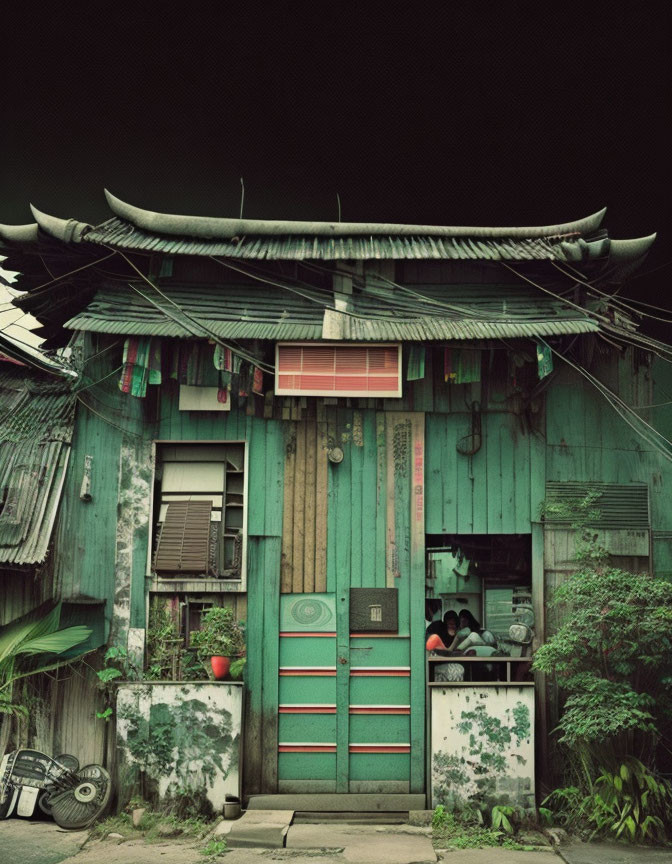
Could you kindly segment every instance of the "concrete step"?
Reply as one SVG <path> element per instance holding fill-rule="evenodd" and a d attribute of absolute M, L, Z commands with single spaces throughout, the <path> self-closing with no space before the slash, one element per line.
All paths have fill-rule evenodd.
<path fill-rule="evenodd" d="M 247 806 L 248 810 L 288 810 L 317 813 L 338 812 L 381 813 L 379 812 L 407 813 L 411 810 L 423 810 L 425 806 L 425 794 L 399 794 L 331 793 L 302 794 L 286 793 L 282 794 L 251 796 Z"/>
<path fill-rule="evenodd" d="M 348 811 L 324 812 L 296 811 L 292 824 L 322 824 L 326 823 L 330 825 L 335 823 L 344 824 L 397 825 L 408 823 L 408 811 L 393 812 L 368 812 Z"/>
<path fill-rule="evenodd" d="M 246 811 L 240 819 L 234 820 L 224 820 L 218 824 L 214 832 L 214 836 L 226 840 L 228 848 L 283 848 L 288 830 L 293 818 L 294 811 L 289 809 L 277 810 L 266 810 Z"/>

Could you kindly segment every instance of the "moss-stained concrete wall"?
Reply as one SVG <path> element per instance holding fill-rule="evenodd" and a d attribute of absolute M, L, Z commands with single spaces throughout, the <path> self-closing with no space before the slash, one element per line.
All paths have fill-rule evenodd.
<path fill-rule="evenodd" d="M 534 688 L 530 686 L 505 686 L 476 684 L 471 686 L 433 688 L 431 695 L 432 706 L 431 777 L 432 806 L 443 804 L 449 809 L 470 805 L 490 808 L 495 804 L 535 807 L 534 716 Z"/>
<path fill-rule="evenodd" d="M 117 697 L 117 742 L 119 761 L 120 797 L 127 797 L 137 791 L 157 801 L 188 795 L 197 796 L 205 795 L 216 813 L 222 810 L 226 794 L 240 796 L 240 753 L 243 686 L 232 683 L 139 683 L 120 686 Z"/>

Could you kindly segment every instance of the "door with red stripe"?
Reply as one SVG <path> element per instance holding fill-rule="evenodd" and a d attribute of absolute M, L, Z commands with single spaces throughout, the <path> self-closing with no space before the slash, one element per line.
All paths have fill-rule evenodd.
<path fill-rule="evenodd" d="M 338 627 L 348 623 L 347 609 L 336 609 L 336 594 L 312 594 L 308 595 L 283 595 L 281 601 L 278 776 L 280 792 L 349 792 L 372 793 L 409 791 L 410 761 L 410 672 L 408 636 L 345 632 L 339 640 Z"/>

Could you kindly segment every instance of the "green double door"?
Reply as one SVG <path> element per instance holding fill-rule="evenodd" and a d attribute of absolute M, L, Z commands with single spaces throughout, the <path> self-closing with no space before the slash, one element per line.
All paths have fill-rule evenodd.
<path fill-rule="evenodd" d="M 424 535 L 424 414 L 387 414 L 385 433 L 371 441 L 372 453 L 346 451 L 344 462 L 333 469 L 329 479 L 329 566 L 326 592 L 280 595 L 278 695 L 278 791 L 288 793 L 419 793 L 425 792 Z M 351 590 L 357 588 L 393 588 L 397 607 L 395 620 L 382 631 L 360 624 L 351 627 Z M 378 467 L 373 507 L 359 506 L 363 526 L 359 561 L 352 563 L 352 495 L 370 494 L 359 477 L 353 460 L 373 458 Z M 376 548 L 376 519 L 382 520 L 384 548 Z M 383 552 L 383 566 L 377 566 L 373 558 Z M 373 622 L 379 616 L 371 604 Z"/>

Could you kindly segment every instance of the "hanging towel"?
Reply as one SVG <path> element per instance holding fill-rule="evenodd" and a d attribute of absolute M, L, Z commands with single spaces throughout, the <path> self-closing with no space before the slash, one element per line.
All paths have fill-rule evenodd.
<path fill-rule="evenodd" d="M 553 370 L 553 360 L 551 348 L 546 343 L 538 343 L 536 346 L 537 359 L 538 363 L 538 376 L 540 380 L 550 374 Z"/>
<path fill-rule="evenodd" d="M 154 385 L 162 384 L 161 360 L 161 341 L 156 338 L 152 338 L 150 342 L 149 359 L 149 379 L 148 383 Z"/>
<path fill-rule="evenodd" d="M 412 345 L 410 348 L 408 365 L 406 378 L 409 381 L 419 380 L 425 377 L 425 345 Z"/>
<path fill-rule="evenodd" d="M 221 371 L 232 372 L 232 350 L 217 344 L 214 349 L 214 356 L 213 354 L 214 365 L 217 370 Z"/>
<path fill-rule="evenodd" d="M 260 368 L 255 366 L 253 369 L 252 384 L 252 388 L 253 392 L 259 394 L 263 394 L 263 372 Z"/>
<path fill-rule="evenodd" d="M 148 383 L 156 384 L 161 383 L 161 363 L 160 340 L 153 340 L 149 337 L 129 337 L 125 340 L 123 354 L 123 367 L 119 385 L 122 391 L 141 398 L 145 397 Z"/>

